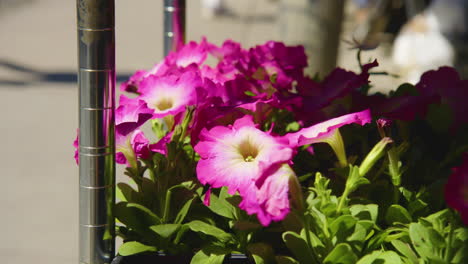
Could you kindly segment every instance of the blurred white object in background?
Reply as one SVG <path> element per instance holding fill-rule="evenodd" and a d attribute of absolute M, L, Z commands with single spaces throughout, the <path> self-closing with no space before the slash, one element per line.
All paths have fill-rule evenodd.
<path fill-rule="evenodd" d="M 439 18 L 430 10 L 414 17 L 404 26 L 395 40 L 393 50 L 392 60 L 398 68 L 400 74 L 404 80 L 414 84 L 418 82 L 421 75 L 424 72 L 444 65 L 453 66 L 454 60 L 454 50 L 448 39 L 444 36 L 440 30 L 440 25 Z"/>
<path fill-rule="evenodd" d="M 221 15 L 226 12 L 226 8 L 224 2 L 224 0 L 203 0 L 201 1 L 202 11 L 202 17 L 206 19 L 211 19 L 217 16 Z"/>
<path fill-rule="evenodd" d="M 466 8 L 468 0 L 434 0 L 424 12 L 414 17 L 404 26 L 395 40 L 393 50 L 393 61 L 398 68 L 402 77 L 407 81 L 411 83 L 415 83 L 419 81 L 420 75 L 426 71 L 437 68 L 445 65 L 453 67 L 458 57 L 458 63 L 465 63 L 460 56 L 459 45 L 460 41 L 466 36 Z"/>

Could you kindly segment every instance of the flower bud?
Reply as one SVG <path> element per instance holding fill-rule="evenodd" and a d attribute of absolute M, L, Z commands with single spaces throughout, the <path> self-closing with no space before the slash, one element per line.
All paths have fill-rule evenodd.
<path fill-rule="evenodd" d="M 382 156 L 384 155 L 387 144 L 392 143 L 392 139 L 388 137 L 385 137 L 379 141 L 368 154 L 364 160 L 359 168 L 359 173 L 361 177 L 364 177 L 367 173 Z"/>

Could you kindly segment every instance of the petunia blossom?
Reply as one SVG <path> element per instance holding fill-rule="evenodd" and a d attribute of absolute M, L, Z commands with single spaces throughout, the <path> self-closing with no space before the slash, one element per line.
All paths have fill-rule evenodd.
<path fill-rule="evenodd" d="M 201 65 L 206 59 L 209 51 L 214 48 L 214 45 L 208 42 L 205 37 L 198 43 L 192 41 L 183 46 L 179 51 L 170 53 L 166 58 L 166 63 L 170 64 L 174 64 L 180 67 L 186 67 L 192 64 Z"/>
<path fill-rule="evenodd" d="M 148 71 L 144 70 L 138 70 L 126 81 L 121 84 L 120 89 L 122 91 L 124 91 L 134 93 L 139 93 L 139 86 L 142 80 L 146 78 L 151 75 L 163 75 L 167 70 L 168 72 L 168 66 L 164 62 L 160 62 L 160 63 L 155 64 L 152 69 Z"/>
<path fill-rule="evenodd" d="M 265 178 L 260 187 L 254 184 L 247 189 L 241 192 L 243 199 L 239 206 L 249 214 L 256 214 L 258 219 L 263 226 L 268 226 L 273 221 L 278 221 L 283 220 L 290 211 L 289 190 L 289 185 L 290 177 L 296 177 L 295 173 L 288 164 L 281 164 L 278 166 L 274 166 L 265 172 Z"/>
<path fill-rule="evenodd" d="M 274 164 L 287 162 L 291 160 L 293 151 L 289 146 L 280 139 L 273 136 L 256 128 L 251 116 L 245 116 L 235 121 L 233 125 L 228 127 L 222 126 L 218 126 L 214 127 L 209 130 L 203 129 L 200 135 L 200 140 L 194 148 L 201 158 L 197 165 L 197 176 L 202 184 L 208 184 L 215 189 L 224 186 L 228 187 L 228 192 L 233 195 L 236 191 L 245 190 L 262 175 L 264 171 Z"/>
<path fill-rule="evenodd" d="M 362 126 L 366 124 L 371 122 L 372 117 L 370 112 L 368 109 L 363 111 L 349 114 L 334 118 L 311 126 L 300 130 L 298 132 L 286 134 L 284 137 L 288 139 L 290 146 L 295 147 L 306 145 L 319 142 L 323 142 L 323 140 L 332 135 L 335 131 L 337 129 L 345 125 L 354 123 L 358 124 Z"/>
<path fill-rule="evenodd" d="M 146 159 L 150 158 L 149 141 L 141 130 L 137 129 L 126 135 L 123 135 L 117 132 L 116 135 L 116 162 L 120 164 L 125 164 L 131 167 L 136 168 L 137 158 Z"/>
<path fill-rule="evenodd" d="M 188 71 L 178 76 L 172 75 L 160 77 L 156 76 L 150 76 L 142 81 L 140 85 L 141 96 L 138 98 L 145 101 L 149 108 L 153 109 L 155 118 L 161 118 L 170 115 L 175 115 L 185 111 L 186 105 L 192 105 L 196 103 L 196 89 L 201 86 L 201 81 L 199 75 L 193 71 Z"/>
<path fill-rule="evenodd" d="M 468 153 L 464 153 L 463 158 L 463 162 L 460 167 L 456 167 L 452 169 L 452 173 L 449 178 L 445 186 L 445 199 L 448 205 L 459 212 L 465 225 L 468 225 Z"/>
<path fill-rule="evenodd" d="M 144 101 L 137 99 L 131 99 L 121 94 L 119 105 L 115 112 L 115 127 L 117 132 L 123 135 L 126 135 L 142 125 L 153 116 L 153 110 L 148 108 L 146 103 Z"/>

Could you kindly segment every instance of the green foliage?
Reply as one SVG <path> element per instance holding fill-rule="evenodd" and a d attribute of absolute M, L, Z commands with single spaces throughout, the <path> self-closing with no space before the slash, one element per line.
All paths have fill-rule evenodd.
<path fill-rule="evenodd" d="M 168 130 L 173 130 L 171 141 L 167 146 L 167 155 L 155 153 L 148 159 L 136 159 L 134 153 L 125 174 L 129 176 L 129 183 L 118 183 L 116 194 L 119 201 L 113 210 L 117 221 L 116 233 L 125 240 L 118 253 L 125 256 L 147 252 L 162 251 L 168 254 L 193 254 L 192 264 L 206 263 L 221 264 L 227 255 L 234 253 L 245 253 L 255 264 L 295 264 L 299 263 L 323 264 L 419 264 L 446 263 L 455 264 L 468 263 L 468 229 L 462 224 L 458 215 L 445 207 L 443 199 L 443 187 L 452 167 L 459 164 L 461 153 L 468 151 L 468 126 L 460 129 L 458 133 L 453 132 L 453 109 L 444 104 L 434 104 L 429 106 L 426 114 L 410 122 L 397 121 L 390 127 L 377 129 L 374 123 L 365 127 L 347 126 L 340 129 L 340 154 L 338 160 L 329 146 L 324 144 L 313 144 L 314 154 L 309 153 L 307 145 L 297 149 L 292 165 L 298 176 L 295 186 L 289 183 L 291 213 L 282 221 L 273 223 L 268 227 L 263 227 L 254 215 L 249 215 L 238 207 L 242 199 L 238 194 L 230 195 L 225 187 L 216 189 L 198 183 L 195 172 L 197 156 L 190 141 L 188 128 L 193 125 L 194 108 L 188 109 L 181 124 L 174 125 L 174 118 L 152 120 L 152 129 L 158 139 L 166 136 Z M 255 121 L 266 131 L 272 129 L 273 134 L 282 135 L 300 130 L 302 125 L 289 110 L 272 108 L 263 113 L 269 117 L 265 121 L 255 115 Z M 354 99 L 350 95 L 336 100 L 321 111 L 324 116 L 350 108 Z M 413 84 L 403 84 L 389 97 L 416 96 L 420 93 Z M 260 71 L 251 77 L 266 80 L 266 73 Z M 267 76 L 273 84 L 277 82 L 278 74 Z M 209 206 L 202 204 L 210 189 Z M 258 94 L 246 90 L 245 95 L 252 97 Z M 370 85 L 364 85 L 361 90 L 366 93 Z M 264 92 L 271 92 L 272 87 L 267 87 Z M 399 105 L 393 105 L 392 110 L 398 109 Z"/>
<path fill-rule="evenodd" d="M 156 251 L 156 248 L 152 246 L 145 245 L 141 243 L 134 241 L 130 241 L 132 242 L 127 242 L 122 245 L 119 249 L 118 251 L 120 255 L 125 256 L 133 255 L 135 254 L 147 252 L 152 252 Z"/>

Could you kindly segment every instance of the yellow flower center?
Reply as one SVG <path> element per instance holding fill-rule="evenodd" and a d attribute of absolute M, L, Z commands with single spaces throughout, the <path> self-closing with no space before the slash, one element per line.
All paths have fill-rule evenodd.
<path fill-rule="evenodd" d="M 249 139 L 242 141 L 239 145 L 238 149 L 244 160 L 244 161 L 249 162 L 253 162 L 257 156 L 259 152 L 258 147 L 251 143 Z"/>
<path fill-rule="evenodd" d="M 158 110 L 163 111 L 169 109 L 173 107 L 173 101 L 169 98 L 163 98 L 157 102 L 155 106 Z"/>

